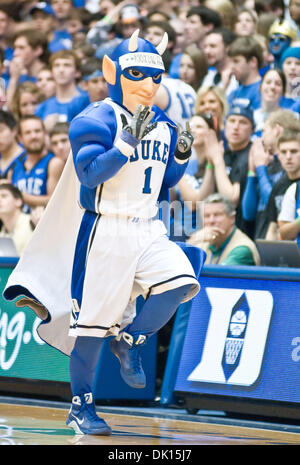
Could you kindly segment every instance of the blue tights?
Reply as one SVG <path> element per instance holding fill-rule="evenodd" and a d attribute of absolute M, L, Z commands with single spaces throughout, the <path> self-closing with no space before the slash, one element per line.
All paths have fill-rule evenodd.
<path fill-rule="evenodd" d="M 165 293 L 150 296 L 146 301 L 138 314 L 132 323 L 125 328 L 125 331 L 134 336 L 140 334 L 150 337 L 161 329 L 170 319 L 173 315 L 191 286 L 187 285 L 179 288 L 164 292 Z M 98 361 L 100 353 L 104 340 L 103 338 L 95 337 L 77 336 L 74 347 L 70 357 L 70 370 L 71 388 L 73 395 L 78 395 L 90 392 L 93 392 L 93 385 Z"/>

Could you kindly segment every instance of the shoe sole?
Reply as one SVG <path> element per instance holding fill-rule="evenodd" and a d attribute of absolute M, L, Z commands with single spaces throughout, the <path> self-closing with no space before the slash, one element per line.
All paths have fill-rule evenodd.
<path fill-rule="evenodd" d="M 126 384 L 133 388 L 140 389 L 142 389 L 146 387 L 146 383 L 142 384 L 138 384 L 138 385 L 128 382 L 128 381 L 124 375 L 122 369 L 122 365 L 121 360 L 117 353 L 114 352 L 113 349 L 112 345 L 110 343 L 110 347 L 111 351 L 116 357 L 119 361 L 121 367 L 120 372 L 122 378 Z"/>
<path fill-rule="evenodd" d="M 70 421 L 72 422 L 66 423 L 66 425 L 74 430 L 76 434 L 85 435 L 102 435 L 106 436 L 111 435 L 112 432 L 110 428 L 106 428 L 96 430 L 92 432 L 88 432 L 80 429 L 79 425 L 78 424 L 75 420 Z"/>

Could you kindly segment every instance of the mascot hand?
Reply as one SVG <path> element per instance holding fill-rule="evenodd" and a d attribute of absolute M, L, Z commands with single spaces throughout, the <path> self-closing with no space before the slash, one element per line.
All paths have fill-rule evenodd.
<path fill-rule="evenodd" d="M 157 126 L 157 123 L 149 124 L 152 119 L 154 115 L 154 112 L 149 110 L 149 106 L 144 107 L 139 104 L 133 116 L 131 123 L 123 129 L 133 135 L 136 139 L 140 140 L 144 137 L 153 129 Z"/>
<path fill-rule="evenodd" d="M 186 130 L 181 132 L 178 137 L 178 138 L 175 150 L 175 158 L 176 158 L 183 161 L 183 160 L 187 160 L 191 155 L 191 150 L 194 139 L 191 133 L 190 127 L 188 121 L 186 124 Z"/>
<path fill-rule="evenodd" d="M 116 141 L 115 145 L 124 155 L 129 156 L 136 147 L 140 142 L 143 137 L 144 137 L 157 126 L 157 123 L 150 124 L 150 122 L 154 116 L 154 112 L 149 110 L 149 106 L 138 105 L 136 110 L 130 123 L 125 123 L 125 119 L 124 120 L 123 129 L 118 140 Z"/>

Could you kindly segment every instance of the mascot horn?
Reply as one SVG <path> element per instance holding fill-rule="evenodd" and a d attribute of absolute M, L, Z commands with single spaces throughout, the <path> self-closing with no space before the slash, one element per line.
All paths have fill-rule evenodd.
<path fill-rule="evenodd" d="M 139 38 L 139 29 L 137 29 L 130 38 L 123 41 L 113 52 L 110 57 L 104 55 L 102 68 L 104 77 L 108 85 L 108 94 L 114 101 L 122 105 L 123 101 L 122 82 L 122 76 L 128 79 L 136 79 L 126 71 L 130 68 L 135 68 L 147 75 L 155 76 L 156 74 L 161 76 L 165 69 L 161 55 L 163 54 L 166 49 L 168 42 L 168 36 L 166 32 L 161 41 L 156 47 L 151 43 L 143 38 Z"/>

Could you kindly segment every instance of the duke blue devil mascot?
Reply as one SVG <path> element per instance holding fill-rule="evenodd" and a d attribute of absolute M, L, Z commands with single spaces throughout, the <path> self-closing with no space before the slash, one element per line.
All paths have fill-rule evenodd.
<path fill-rule="evenodd" d="M 70 356 L 70 375 L 73 398 L 66 424 L 79 434 L 110 435 L 111 429 L 96 413 L 93 391 L 93 385 L 99 354 L 105 338 L 111 336 L 110 349 L 120 362 L 120 373 L 126 383 L 135 388 L 144 388 L 146 381 L 141 361 L 140 349 L 148 339 L 168 322 L 180 304 L 193 298 L 200 289 L 198 278 L 204 257 L 202 251 L 191 246 L 178 245 L 168 239 L 165 225 L 159 218 L 158 201 L 168 199 L 168 190 L 178 182 L 184 173 L 190 156 L 193 138 L 187 129 L 178 135 L 176 126 L 153 102 L 164 71 L 162 55 L 167 45 L 167 34 L 157 47 L 138 36 L 138 31 L 118 45 L 110 57 L 105 56 L 103 62 L 103 74 L 108 84 L 109 98 L 92 104 L 71 121 L 69 133 L 72 151 L 62 176 L 32 239 L 11 276 L 4 291 L 4 297 L 9 300 L 22 296 L 16 303 L 18 307 L 26 305 L 33 309 L 42 320 L 38 332 L 43 340 Z M 139 312 L 135 311 L 136 298 L 144 296 L 144 303 Z"/>

